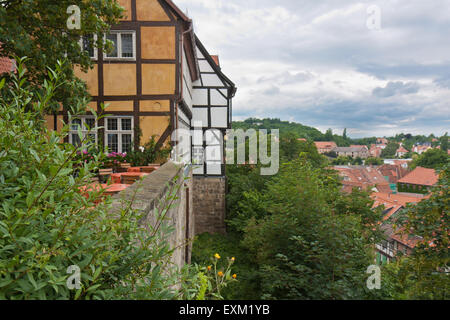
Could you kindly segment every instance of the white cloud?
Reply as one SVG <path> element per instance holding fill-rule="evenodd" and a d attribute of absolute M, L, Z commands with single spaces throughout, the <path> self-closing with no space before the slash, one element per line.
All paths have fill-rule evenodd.
<path fill-rule="evenodd" d="M 446 0 L 423 1 L 419 0 L 332 0 L 314 1 L 280 0 L 275 2 L 267 0 L 175 0 L 181 9 L 187 9 L 194 22 L 197 33 L 211 54 L 220 54 L 223 71 L 239 86 L 232 113 L 236 120 L 248 117 L 279 117 L 286 120 L 292 119 L 321 129 L 334 128 L 338 132 L 347 126 L 349 133 L 357 135 L 392 134 L 397 132 L 430 133 L 441 134 L 448 130 L 450 110 L 450 87 L 449 83 L 450 53 L 450 42 L 447 37 L 450 26 L 450 2 Z M 372 4 L 381 8 L 381 30 L 369 30 L 366 25 L 367 9 Z"/>

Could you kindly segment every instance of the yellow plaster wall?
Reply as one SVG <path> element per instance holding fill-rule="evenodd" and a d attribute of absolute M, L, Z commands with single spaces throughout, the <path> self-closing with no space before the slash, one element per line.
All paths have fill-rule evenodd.
<path fill-rule="evenodd" d="M 52 115 L 47 115 L 44 117 L 45 121 L 46 127 L 48 130 L 52 130 L 53 132 L 54 128 L 54 116 Z"/>
<path fill-rule="evenodd" d="M 131 21 L 132 17 L 132 11 L 131 4 L 131 0 L 118 0 L 119 5 L 121 5 L 125 10 L 125 12 L 123 14 L 125 18 L 121 19 L 121 21 Z"/>
<path fill-rule="evenodd" d="M 170 100 L 161 100 L 155 101 L 157 100 L 153 100 L 151 101 L 140 101 L 140 111 L 143 112 L 170 112 Z"/>
<path fill-rule="evenodd" d="M 88 91 L 92 96 L 98 96 L 98 69 L 97 65 L 94 65 L 93 69 L 89 69 L 87 73 L 82 72 L 80 66 L 75 66 L 74 69 L 75 76 L 79 78 L 87 83 Z"/>
<path fill-rule="evenodd" d="M 176 59 L 175 34 L 176 34 L 175 27 L 141 27 L 141 50 L 143 59 Z"/>
<path fill-rule="evenodd" d="M 58 115 L 57 118 L 57 132 L 61 132 L 63 128 L 64 124 L 64 119 L 62 115 Z"/>
<path fill-rule="evenodd" d="M 142 131 L 142 135 L 140 144 L 143 145 L 148 142 L 153 135 L 158 135 L 157 139 L 158 141 L 169 125 L 170 121 L 170 117 L 148 117 L 142 116 L 144 117 L 140 117 L 140 127 Z"/>
<path fill-rule="evenodd" d="M 52 115 L 46 115 L 44 119 L 45 119 L 47 129 L 53 131 L 54 131 L 54 116 Z M 57 117 L 57 132 L 61 132 L 62 129 L 64 124 L 63 123 L 63 116 L 59 115 Z"/>
<path fill-rule="evenodd" d="M 175 80 L 176 76 L 175 69 L 176 71 L 175 64 L 142 64 L 142 90 L 144 95 L 162 95 L 166 94 L 168 95 L 175 94 Z"/>
<path fill-rule="evenodd" d="M 133 112 L 134 110 L 134 105 L 133 101 L 109 101 L 105 102 L 105 105 L 108 105 L 105 110 L 105 112 L 123 111 L 128 112 Z"/>
<path fill-rule="evenodd" d="M 136 84 L 136 64 L 104 64 L 103 66 L 104 70 L 103 74 L 104 84 L 104 93 L 106 96 L 137 95 Z"/>
<path fill-rule="evenodd" d="M 167 15 L 164 10 L 158 2 L 157 0 L 136 0 L 137 19 L 140 21 L 170 21 L 170 19 Z"/>

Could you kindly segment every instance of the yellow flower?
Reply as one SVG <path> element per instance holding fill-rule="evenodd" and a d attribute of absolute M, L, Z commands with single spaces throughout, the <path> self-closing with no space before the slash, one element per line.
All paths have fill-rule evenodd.
<path fill-rule="evenodd" d="M 235 261 L 235 257 L 232 257 L 231 260 L 233 263 Z"/>
<path fill-rule="evenodd" d="M 216 252 L 215 257 L 216 259 L 220 259 L 221 258 L 219 254 L 217 253 Z"/>
<path fill-rule="evenodd" d="M 238 275 L 234 274 L 232 275 L 233 279 L 236 279 L 238 277 L 236 276 Z"/>
<path fill-rule="evenodd" d="M 218 274 L 219 277 L 223 277 L 224 275 L 225 274 L 221 271 L 219 271 Z"/>
<path fill-rule="evenodd" d="M 213 266 L 209 266 L 207 267 L 208 271 L 211 271 L 212 267 Z"/>

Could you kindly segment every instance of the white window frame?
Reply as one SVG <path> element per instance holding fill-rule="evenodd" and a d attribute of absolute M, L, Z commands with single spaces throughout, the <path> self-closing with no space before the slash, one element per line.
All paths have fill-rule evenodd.
<path fill-rule="evenodd" d="M 81 120 L 82 124 L 81 128 L 81 132 L 83 136 L 79 138 L 82 142 L 86 135 L 86 134 L 90 134 L 95 135 L 95 145 L 98 145 L 98 123 L 94 116 L 77 116 L 72 118 L 70 122 L 69 141 L 70 144 L 73 144 L 72 134 L 78 134 L 78 130 L 73 130 L 72 127 L 72 121 L 77 119 Z M 95 121 L 95 126 L 94 128 L 90 128 L 90 132 L 88 129 L 86 125 L 86 119 L 94 119 Z M 84 144 L 81 145 L 84 147 Z"/>
<path fill-rule="evenodd" d="M 117 57 L 108 57 L 106 52 L 105 51 L 107 50 L 104 50 L 103 57 L 104 60 L 117 60 L 132 61 L 136 61 L 136 31 L 134 30 L 112 30 L 108 33 L 111 34 L 117 34 Z M 121 35 L 123 34 L 131 34 L 132 36 L 132 41 L 133 57 L 122 57 L 122 39 Z M 104 43 L 106 43 L 106 34 L 104 34 Z"/>
<path fill-rule="evenodd" d="M 91 60 L 98 60 L 98 50 L 97 46 L 94 46 L 94 56 L 89 58 L 93 59 Z M 84 50 L 83 45 L 83 36 L 82 36 L 79 41 L 80 48 L 83 50 Z M 93 36 L 93 39 L 94 43 L 98 41 L 98 37 L 95 33 Z"/>
<path fill-rule="evenodd" d="M 108 152 L 114 152 L 108 149 L 108 134 L 117 134 L 118 136 L 118 153 L 124 153 L 124 150 L 122 150 L 122 135 L 125 134 L 131 134 L 131 143 L 133 146 L 134 138 L 134 117 L 132 116 L 111 116 L 105 118 L 105 134 L 104 138 L 105 144 L 105 150 Z M 117 119 L 118 121 L 118 125 L 117 130 L 108 130 L 108 119 Z M 122 119 L 131 119 L 131 130 L 122 130 Z"/>

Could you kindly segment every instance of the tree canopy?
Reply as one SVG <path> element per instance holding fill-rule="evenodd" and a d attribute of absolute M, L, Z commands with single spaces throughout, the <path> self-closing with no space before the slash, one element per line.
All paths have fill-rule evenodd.
<path fill-rule="evenodd" d="M 58 60 L 67 60 L 61 68 L 62 72 L 61 76 L 67 81 L 67 85 L 59 87 L 52 98 L 54 103 L 47 107 L 53 111 L 58 110 L 59 102 L 68 108 L 78 106 L 88 95 L 84 83 L 74 76 L 73 65 L 80 65 L 85 72 L 92 65 L 92 61 L 87 52 L 83 50 L 79 44 L 80 37 L 93 34 L 98 35 L 98 40 L 94 45 L 104 49 L 108 44 L 103 43 L 103 34 L 109 31 L 111 25 L 116 24 L 122 15 L 123 9 L 116 0 L 109 1 L 97 0 L 86 1 L 80 0 L 32 0 L 22 1 L 0 0 L 0 52 L 2 56 L 17 57 L 28 57 L 26 64 L 28 81 L 33 84 L 42 83 L 47 75 L 47 66 L 55 66 Z M 81 29 L 68 30 L 67 21 L 71 14 L 67 13 L 67 8 L 72 5 L 77 5 L 80 9 Z"/>

